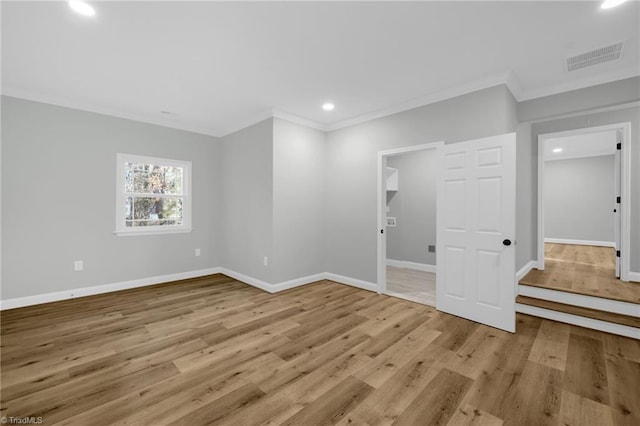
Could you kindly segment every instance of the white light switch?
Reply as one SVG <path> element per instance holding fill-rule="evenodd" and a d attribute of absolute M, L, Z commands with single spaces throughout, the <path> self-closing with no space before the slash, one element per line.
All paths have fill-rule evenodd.
<path fill-rule="evenodd" d="M 263 260 L 264 266 L 268 266 L 268 258 L 266 255 Z"/>
<path fill-rule="evenodd" d="M 201 250 L 200 248 L 196 248 L 195 251 L 195 256 L 197 257 L 201 256 Z"/>
<path fill-rule="evenodd" d="M 82 271 L 83 269 L 83 261 L 81 260 L 76 260 L 78 261 L 74 261 L 74 271 Z"/>

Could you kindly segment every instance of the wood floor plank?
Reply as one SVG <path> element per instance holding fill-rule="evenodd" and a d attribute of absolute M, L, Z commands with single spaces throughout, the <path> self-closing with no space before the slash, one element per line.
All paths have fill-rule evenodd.
<path fill-rule="evenodd" d="M 603 345 L 601 341 L 588 337 L 575 334 L 572 333 L 570 337 L 567 361 L 567 366 L 564 377 L 564 389 L 573 393 L 603 404 L 608 404 L 609 400 L 608 383 Z"/>
<path fill-rule="evenodd" d="M 489 414 L 469 405 L 459 406 L 447 425 L 450 426 L 500 426 L 504 424 L 503 420 Z"/>
<path fill-rule="evenodd" d="M 558 423 L 558 419 L 562 394 L 562 374 L 559 370 L 529 361 L 528 360 L 513 392 L 504 396 L 506 403 L 506 408 L 503 413 L 503 418 L 508 419 L 505 424 L 517 426 L 521 425 L 554 426 Z"/>
<path fill-rule="evenodd" d="M 348 375 L 344 380 L 321 396 L 284 422 L 282 426 L 315 425 L 328 425 L 336 423 L 350 411 L 363 399 L 372 391 L 371 387 L 365 383 Z"/>
<path fill-rule="evenodd" d="M 439 373 L 449 357 L 456 356 L 452 352 L 432 344 L 423 351 L 419 352 L 399 370 L 394 374 L 380 387 L 374 390 L 356 409 L 353 414 L 357 418 L 371 425 L 390 425 L 399 417 L 433 378 Z"/>
<path fill-rule="evenodd" d="M 636 425 L 640 424 L 640 364 L 616 355 L 606 355 L 606 368 L 609 387 L 609 392 L 612 412 L 617 424 L 624 425 Z"/>
<path fill-rule="evenodd" d="M 606 405 L 598 403 L 590 399 L 585 398 L 565 390 L 562 394 L 562 402 L 559 417 L 559 424 L 567 426 L 579 426 L 588 425 L 609 426 L 620 423 L 614 423 L 610 407 Z"/>
<path fill-rule="evenodd" d="M 420 305 L 325 280 L 272 295 L 225 276 L 216 275 L 0 312 L 0 415 L 42 417 L 44 425 L 111 425 L 220 424 L 237 426 L 294 424 L 305 425 L 328 424 L 345 426 L 406 424 L 491 425 L 635 425 L 640 423 L 637 391 L 640 380 L 640 341 L 518 314 L 515 334 L 497 330 Z M 558 265 L 576 274 L 577 266 Z M 591 286 L 596 283 L 584 278 L 582 285 Z"/>
<path fill-rule="evenodd" d="M 601 247 L 578 245 L 545 243 L 545 267 L 544 271 L 533 269 L 520 280 L 521 284 L 610 299 L 640 304 L 640 283 L 622 281 L 615 276 L 615 250 L 610 247 Z"/>
<path fill-rule="evenodd" d="M 424 424 L 425 425 L 446 425 L 454 413 L 472 384 L 472 380 L 447 369 L 442 369 L 426 387 L 421 391 L 410 405 L 393 424 L 397 426 Z"/>
<path fill-rule="evenodd" d="M 543 320 L 530 353 L 528 359 L 533 362 L 563 371 L 565 370 L 570 331 L 570 326 L 553 321 Z"/>

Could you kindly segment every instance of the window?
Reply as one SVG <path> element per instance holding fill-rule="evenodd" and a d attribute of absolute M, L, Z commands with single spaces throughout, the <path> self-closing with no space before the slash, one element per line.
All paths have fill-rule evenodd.
<path fill-rule="evenodd" d="M 117 179 L 116 234 L 123 235 L 158 234 L 166 233 L 191 232 L 191 203 L 190 194 L 191 166 L 190 162 L 125 154 L 118 153 L 117 158 Z"/>

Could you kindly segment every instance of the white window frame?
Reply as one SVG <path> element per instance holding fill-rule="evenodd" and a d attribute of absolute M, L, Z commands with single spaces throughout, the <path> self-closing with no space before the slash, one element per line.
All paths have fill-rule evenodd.
<path fill-rule="evenodd" d="M 116 229 L 114 233 L 119 236 L 153 235 L 179 233 L 188 233 L 192 231 L 191 224 L 191 180 L 192 162 L 186 161 L 121 153 L 117 153 L 116 182 Z M 183 193 L 181 196 L 183 199 L 183 218 L 182 225 L 169 225 L 130 227 L 126 227 L 126 197 L 130 195 L 125 192 L 126 185 L 125 172 L 125 164 L 129 162 L 137 162 L 157 165 L 179 167 L 183 168 Z"/>

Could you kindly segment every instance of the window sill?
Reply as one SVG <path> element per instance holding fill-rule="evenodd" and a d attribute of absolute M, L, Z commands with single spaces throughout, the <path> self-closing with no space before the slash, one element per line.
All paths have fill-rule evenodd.
<path fill-rule="evenodd" d="M 188 233 L 192 232 L 192 228 L 181 228 L 179 229 L 154 229 L 139 231 L 140 230 L 134 231 L 114 231 L 114 234 L 120 237 L 132 237 L 137 236 L 156 235 L 171 234 Z"/>

